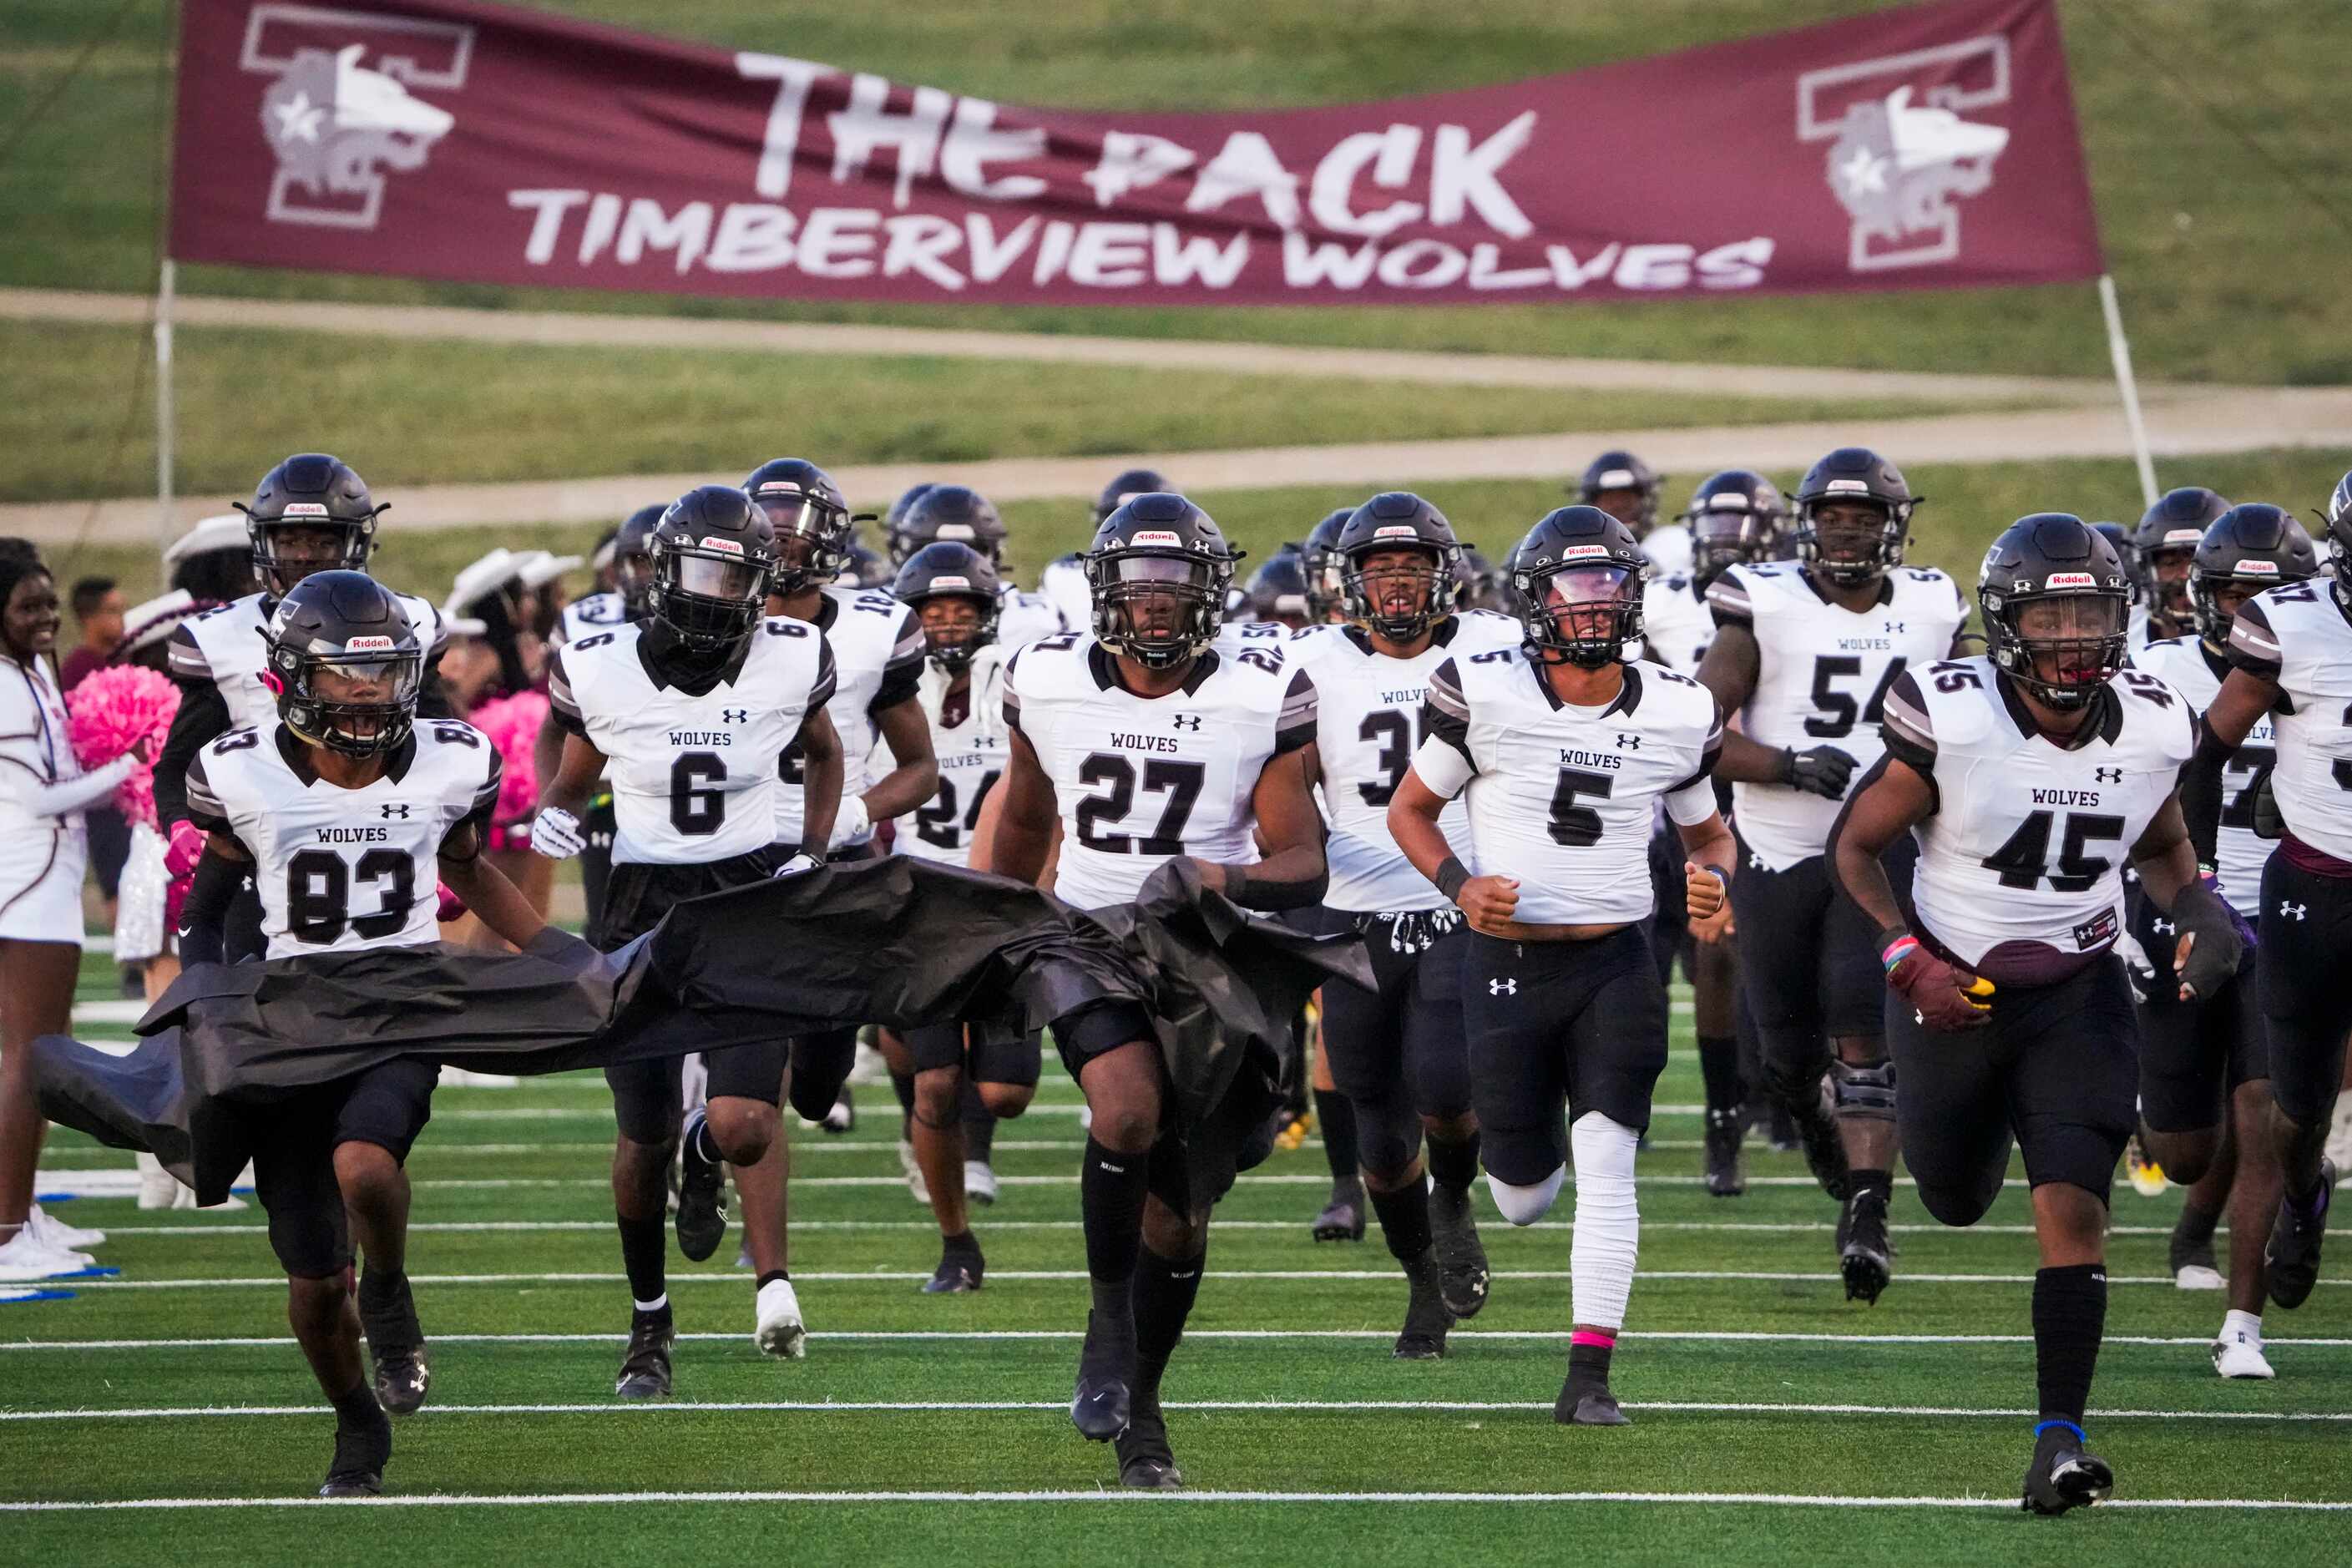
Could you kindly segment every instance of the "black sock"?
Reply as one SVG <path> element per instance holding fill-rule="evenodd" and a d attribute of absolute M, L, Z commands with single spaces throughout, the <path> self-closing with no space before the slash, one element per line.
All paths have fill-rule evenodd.
<path fill-rule="evenodd" d="M 2040 1420 L 2062 1421 L 2081 1426 L 2103 1334 L 2107 1298 L 2107 1281 L 2104 1263 L 2039 1268 L 2034 1280 L 2032 1312 L 2036 1348 Z"/>
<path fill-rule="evenodd" d="M 1455 1142 L 1444 1142 L 1433 1137 L 1425 1138 L 1425 1155 L 1428 1173 L 1438 1185 L 1460 1192 L 1468 1189 L 1476 1180 L 1481 1147 L 1480 1134 L 1474 1131 L 1465 1141 Z"/>
<path fill-rule="evenodd" d="M 1132 1282 L 1140 1248 L 1140 1224 L 1147 1191 L 1149 1152 L 1128 1153 L 1109 1149 L 1089 1136 L 1083 1157 L 1081 1182 L 1082 1217 L 1088 1269 L 1096 1309 L 1115 1317 L 1130 1310 Z"/>
<path fill-rule="evenodd" d="M 2200 1209 L 2192 1201 L 2185 1201 L 2173 1232 L 2174 1239 L 2193 1246 L 2200 1246 L 2210 1242 L 2215 1235 L 2221 1214 L 2220 1210 L 2208 1211 Z"/>
<path fill-rule="evenodd" d="M 1723 1110 L 1739 1106 L 1745 1098 L 1745 1087 L 1741 1079 L 1738 1037 L 1700 1035 L 1696 1040 L 1703 1077 L 1706 1105 L 1711 1110 Z"/>
<path fill-rule="evenodd" d="M 666 1271 L 667 1236 L 667 1216 L 658 1211 L 647 1220 L 621 1217 L 617 1221 L 626 1277 L 635 1303 L 666 1301 Z"/>
<path fill-rule="evenodd" d="M 330 1401 L 337 1415 L 339 1430 L 364 1431 L 388 1424 L 388 1418 L 381 1407 L 368 1382 L 363 1378 L 342 1394 L 331 1396 Z"/>
<path fill-rule="evenodd" d="M 363 1319 L 382 1314 L 397 1306 L 406 1287 L 405 1272 L 382 1269 L 370 1266 L 362 1272 L 358 1287 L 358 1306 Z"/>
<path fill-rule="evenodd" d="M 761 1273 L 755 1281 L 755 1294 L 772 1281 L 790 1281 L 789 1270 L 779 1268 Z"/>
<path fill-rule="evenodd" d="M 1893 1178 L 1890 1169 L 1856 1169 L 1850 1171 L 1849 1192 L 1858 1193 L 1867 1190 L 1874 1190 L 1891 1202 Z"/>
<path fill-rule="evenodd" d="M 1417 1179 L 1392 1192 L 1370 1191 L 1370 1200 L 1391 1255 L 1402 1261 L 1417 1258 L 1432 1245 L 1427 1188 Z"/>
<path fill-rule="evenodd" d="M 978 1256 L 981 1250 L 975 1236 L 968 1226 L 962 1231 L 952 1234 L 941 1234 L 943 1253 Z"/>
<path fill-rule="evenodd" d="M 1606 1344 L 1572 1340 L 1570 1361 L 1570 1386 L 1576 1393 L 1608 1392 L 1609 1372 L 1614 1343 Z"/>
<path fill-rule="evenodd" d="M 967 1160 L 990 1163 L 998 1119 L 988 1109 L 977 1085 L 967 1073 L 961 1082 L 961 1116 L 965 1140 Z"/>
<path fill-rule="evenodd" d="M 1322 1131 L 1328 1165 L 1336 1183 L 1359 1181 L 1360 1155 L 1355 1111 L 1352 1102 L 1341 1091 L 1318 1089 L 1314 1090 L 1317 1117 Z"/>
<path fill-rule="evenodd" d="M 1138 1348 L 1139 1392 L 1157 1389 L 1169 1361 L 1180 1341 L 1201 1283 L 1205 1258 L 1181 1260 L 1166 1259 L 1147 1247 L 1139 1248 L 1133 1278 L 1132 1303 Z"/>
<path fill-rule="evenodd" d="M 903 1075 L 894 1071 L 890 1075 L 892 1089 L 902 1109 L 902 1136 L 905 1136 L 905 1123 L 914 1116 L 915 1081 L 912 1074 Z"/>

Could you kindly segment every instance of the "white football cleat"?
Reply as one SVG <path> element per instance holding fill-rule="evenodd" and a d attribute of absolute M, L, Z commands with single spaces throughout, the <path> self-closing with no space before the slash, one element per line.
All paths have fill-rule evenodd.
<path fill-rule="evenodd" d="M 2186 1264 L 2175 1271 L 2175 1286 L 2181 1290 L 2203 1291 L 2210 1290 L 2217 1291 L 2226 1289 L 2226 1279 L 2216 1268 L 2200 1264 Z"/>
<path fill-rule="evenodd" d="M 57 1251 L 76 1252 L 103 1245 L 107 1238 L 104 1231 L 73 1226 L 47 1214 L 37 1202 L 30 1206 L 27 1226 L 34 1235 Z"/>
<path fill-rule="evenodd" d="M 136 1206 L 141 1210 L 167 1210 L 177 1206 L 178 1194 L 184 1190 L 178 1182 L 154 1155 L 142 1152 L 136 1157 L 141 1180 Z"/>
<path fill-rule="evenodd" d="M 781 1359 L 803 1359 L 806 1349 L 806 1333 L 794 1290 L 789 1280 L 777 1279 L 761 1287 L 757 1293 L 755 1342 L 763 1354 Z"/>
<path fill-rule="evenodd" d="M 983 1161 L 969 1160 L 963 1163 L 963 1175 L 966 1195 L 971 1201 L 985 1205 L 992 1205 L 999 1194 L 999 1182 L 992 1165 Z"/>
<path fill-rule="evenodd" d="M 897 1145 L 898 1154 L 910 1195 L 917 1204 L 928 1205 L 930 1200 L 928 1185 L 909 1141 L 901 1137 Z"/>
<path fill-rule="evenodd" d="M 2240 1331 L 2217 1339 L 2211 1346 L 2211 1355 L 2216 1372 L 2225 1379 L 2271 1380 L 2276 1374 L 2264 1356 L 2259 1337 Z"/>
<path fill-rule="evenodd" d="M 509 1089 L 519 1087 L 521 1079 L 514 1075 L 481 1072 L 444 1065 L 439 1069 L 437 1086 L 444 1088 Z"/>
<path fill-rule="evenodd" d="M 0 1283 L 29 1283 L 78 1274 L 94 1265 L 94 1260 L 77 1253 L 64 1252 L 47 1245 L 27 1226 L 20 1229 L 0 1247 Z"/>
<path fill-rule="evenodd" d="M 2336 1100 L 2329 1135 L 2325 1145 L 2324 1155 L 2333 1162 L 2338 1171 L 2352 1171 L 2352 1089 L 2340 1091 Z"/>

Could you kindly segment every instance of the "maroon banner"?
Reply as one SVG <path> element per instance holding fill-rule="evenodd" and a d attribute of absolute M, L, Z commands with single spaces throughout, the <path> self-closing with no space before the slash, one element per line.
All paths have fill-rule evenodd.
<path fill-rule="evenodd" d="M 2052 0 L 1955 0 L 1493 88 L 1340 107 L 1189 115 L 1025 110 L 768 53 L 728 52 L 470 0 L 372 0 L 335 6 L 259 0 L 194 0 L 183 6 L 172 251 L 187 260 L 503 283 L 743 296 L 1009 302 L 1344 303 L 1603 299 L 1998 285 L 2084 279 L 2103 268 Z"/>

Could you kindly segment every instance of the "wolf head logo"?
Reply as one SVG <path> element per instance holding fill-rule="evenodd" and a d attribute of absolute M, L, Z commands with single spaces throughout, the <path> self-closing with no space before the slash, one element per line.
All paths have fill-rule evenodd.
<path fill-rule="evenodd" d="M 1832 189 L 1853 220 L 1858 236 L 1895 245 L 1939 232 L 1948 223 L 1955 198 L 1975 195 L 1991 185 L 1993 162 L 2008 144 L 2009 132 L 2000 127 L 1969 121 L 1947 109 L 1912 107 L 1910 86 L 1896 89 L 1882 100 L 1850 106 L 1841 134 L 1828 153 L 1825 171 Z"/>

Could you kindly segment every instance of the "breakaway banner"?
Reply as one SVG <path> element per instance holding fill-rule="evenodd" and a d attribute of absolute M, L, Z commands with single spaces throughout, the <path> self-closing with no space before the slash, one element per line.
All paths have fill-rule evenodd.
<path fill-rule="evenodd" d="M 1029 110 L 768 51 L 725 51 L 474 0 L 365 0 L 347 5 L 198 0 L 182 6 L 171 254 L 184 260 L 496 283 L 699 294 L 913 301 L 1353 304 L 1681 297 L 2025 284 L 2091 279 L 2104 269 L 2053 0 L 1951 0 L 1507 85 L 1348 106 L 1192 114 Z"/>

